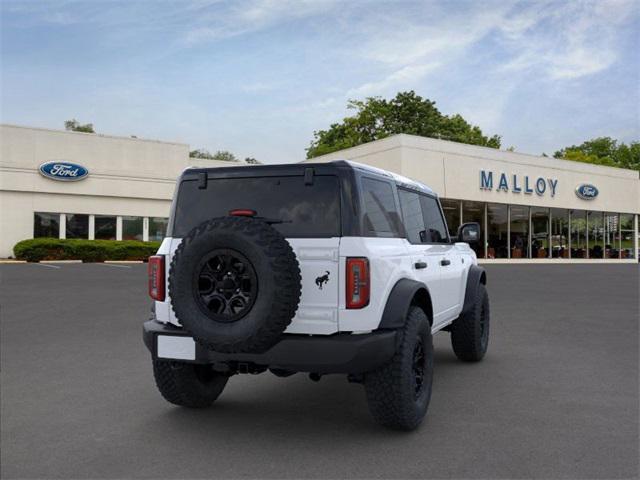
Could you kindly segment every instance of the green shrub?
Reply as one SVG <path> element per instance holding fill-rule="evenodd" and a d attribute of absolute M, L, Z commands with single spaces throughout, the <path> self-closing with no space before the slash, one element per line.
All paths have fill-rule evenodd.
<path fill-rule="evenodd" d="M 101 262 L 107 260 L 145 260 L 156 252 L 161 242 L 147 242 L 127 240 L 125 241 L 103 240 L 65 239 L 47 238 L 38 238 L 20 241 L 13 248 L 15 258 L 32 262 L 43 260 L 81 260 L 85 262 Z"/>

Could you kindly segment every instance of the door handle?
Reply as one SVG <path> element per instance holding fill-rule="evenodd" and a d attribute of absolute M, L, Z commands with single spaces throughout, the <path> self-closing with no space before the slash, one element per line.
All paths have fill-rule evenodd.
<path fill-rule="evenodd" d="M 427 268 L 427 263 L 425 262 L 416 262 L 414 265 L 415 269 L 422 269 Z"/>
<path fill-rule="evenodd" d="M 442 259 L 444 260 L 441 260 L 440 264 L 443 266 L 447 266 L 451 264 L 451 261 L 447 259 Z"/>

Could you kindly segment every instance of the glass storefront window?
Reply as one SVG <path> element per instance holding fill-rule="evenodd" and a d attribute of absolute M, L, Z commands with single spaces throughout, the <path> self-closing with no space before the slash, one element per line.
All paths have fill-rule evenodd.
<path fill-rule="evenodd" d="M 59 228 L 60 214 L 54 213 L 34 212 L 34 238 L 45 237 L 59 238 Z"/>
<path fill-rule="evenodd" d="M 620 214 L 621 246 L 621 257 L 627 259 L 636 258 L 636 252 L 634 252 L 634 214 Z"/>
<path fill-rule="evenodd" d="M 482 241 L 472 246 L 478 258 L 498 259 L 507 258 L 517 259 L 521 258 L 608 259 L 637 259 L 640 252 L 634 252 L 634 214 L 622 214 L 605 212 L 535 207 L 442 199 L 441 204 L 452 242 L 461 223 L 476 222 L 480 224 L 482 232 Z M 33 238 L 60 238 L 60 213 L 34 212 Z M 69 239 L 89 239 L 89 214 L 65 214 L 65 236 Z M 95 215 L 95 239 L 117 240 L 117 216 Z M 142 240 L 144 233 L 144 217 L 122 216 L 122 240 Z M 161 241 L 165 238 L 169 219 L 164 217 L 148 217 L 148 241 Z"/>
<path fill-rule="evenodd" d="M 460 201 L 454 200 L 442 199 L 441 201 L 442 207 L 445 217 L 450 236 L 452 238 L 456 237 L 458 229 L 461 223 L 460 220 Z"/>
<path fill-rule="evenodd" d="M 588 240 L 589 258 L 596 259 L 604 258 L 604 235 L 603 212 L 588 212 Z"/>
<path fill-rule="evenodd" d="M 487 204 L 487 258 L 508 258 L 508 206 L 501 204 Z"/>
<path fill-rule="evenodd" d="M 587 250 L 586 227 L 587 223 L 586 216 L 586 212 L 581 210 L 573 210 L 571 213 L 571 258 L 587 258 Z"/>
<path fill-rule="evenodd" d="M 569 211 L 564 209 L 551 209 L 551 253 L 552 258 L 569 258 Z"/>
<path fill-rule="evenodd" d="M 604 254 L 606 259 L 616 259 L 620 258 L 620 250 L 619 219 L 619 214 L 605 213 L 604 218 L 604 241 L 605 249 Z"/>
<path fill-rule="evenodd" d="M 511 211 L 510 236 L 511 253 L 510 257 L 514 259 L 529 257 L 529 207 L 519 206 L 510 206 Z"/>
<path fill-rule="evenodd" d="M 484 224 L 484 203 L 478 202 L 469 202 L 465 201 L 463 204 L 462 223 L 476 222 L 480 224 L 481 230 L 481 238 L 485 239 Z M 471 245 L 478 258 L 484 258 L 484 241 L 482 241 Z"/>
<path fill-rule="evenodd" d="M 532 229 L 531 240 L 531 258 L 548 258 L 550 249 L 549 240 L 549 208 L 533 207 L 531 209 L 531 225 Z"/>
<path fill-rule="evenodd" d="M 111 216 L 95 215 L 95 239 L 116 240 L 117 220 L 115 216 Z"/>
<path fill-rule="evenodd" d="M 168 223 L 168 218 L 154 217 L 149 217 L 149 241 L 161 241 L 165 237 L 167 229 Z"/>
<path fill-rule="evenodd" d="M 122 216 L 122 240 L 143 240 L 143 217 Z"/>
<path fill-rule="evenodd" d="M 77 238 L 78 239 L 89 239 L 89 216 L 85 214 L 66 214 L 66 238 L 69 239 Z"/>

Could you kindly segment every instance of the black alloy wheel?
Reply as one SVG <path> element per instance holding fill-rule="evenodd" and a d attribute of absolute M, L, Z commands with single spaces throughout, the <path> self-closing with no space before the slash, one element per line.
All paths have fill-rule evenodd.
<path fill-rule="evenodd" d="M 235 322 L 245 316 L 251 309 L 256 299 L 258 287 L 257 277 L 253 265 L 243 254 L 231 249 L 215 249 L 204 256 L 194 271 L 194 286 L 193 291 L 198 305 L 202 312 L 210 318 L 218 322 L 227 323 Z"/>

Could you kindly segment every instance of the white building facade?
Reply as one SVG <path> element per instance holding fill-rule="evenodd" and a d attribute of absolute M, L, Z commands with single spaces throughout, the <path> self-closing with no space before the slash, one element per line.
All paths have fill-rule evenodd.
<path fill-rule="evenodd" d="M 638 171 L 608 167 L 524 154 L 434 139 L 401 134 L 308 160 L 312 162 L 346 159 L 389 170 L 422 182 L 431 187 L 440 197 L 451 236 L 456 234 L 458 226 L 464 222 L 479 222 L 482 228 L 483 241 L 474 248 L 479 258 L 487 262 L 638 262 L 638 215 L 640 211 L 640 176 Z"/>
<path fill-rule="evenodd" d="M 92 134 L 32 128 L 0 124 L 0 258 L 13 257 L 13 247 L 18 241 L 36 237 L 74 238 L 126 240 L 161 240 L 165 232 L 176 179 L 185 168 L 191 165 L 213 167 L 230 163 L 190 158 L 188 145 L 176 143 Z M 80 178 L 71 176 L 79 169 L 86 171 L 87 175 Z"/>
<path fill-rule="evenodd" d="M 638 215 L 640 211 L 640 172 L 516 153 L 409 135 L 395 135 L 384 139 L 309 160 L 313 162 L 346 159 L 390 170 L 425 183 L 440 196 L 452 237 L 462 222 L 480 222 L 484 240 L 475 247 L 478 257 L 490 262 L 638 262 Z M 226 162 L 190 158 L 188 144 L 4 125 L 0 125 L 0 258 L 13 257 L 13 246 L 19 241 L 35 237 L 158 240 L 164 236 L 177 176 L 188 166 L 217 167 L 231 165 Z"/>

